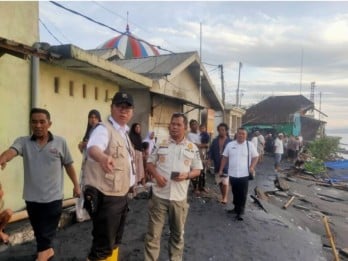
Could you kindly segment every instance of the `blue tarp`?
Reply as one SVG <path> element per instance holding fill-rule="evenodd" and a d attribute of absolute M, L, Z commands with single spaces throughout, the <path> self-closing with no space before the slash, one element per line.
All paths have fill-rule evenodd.
<path fill-rule="evenodd" d="M 340 160 L 338 161 L 326 162 L 324 163 L 327 168 L 336 169 L 348 169 L 348 160 Z"/>

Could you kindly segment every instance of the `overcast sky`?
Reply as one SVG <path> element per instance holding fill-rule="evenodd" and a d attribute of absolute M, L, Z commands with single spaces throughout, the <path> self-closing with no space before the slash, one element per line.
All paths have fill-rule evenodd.
<path fill-rule="evenodd" d="M 315 106 L 329 116 L 320 118 L 328 122 L 327 130 L 344 129 L 348 132 L 348 2 L 236 2 L 232 1 L 188 2 L 183 1 L 171 2 L 94 1 L 84 2 L 67 1 L 58 3 L 123 32 L 127 23 L 127 11 L 130 30 L 134 35 L 155 45 L 174 52 L 200 51 L 200 24 L 202 24 L 201 53 L 202 60 L 217 91 L 221 92 L 220 70 L 216 66 L 222 64 L 224 68 L 226 99 L 227 103 L 235 103 L 238 80 L 238 62 L 243 64 L 240 77 L 241 101 L 242 105 L 252 105 L 272 95 L 296 95 L 301 93 L 309 99 L 311 82 L 315 82 Z M 60 8 L 49 2 L 40 2 L 40 41 L 47 42 L 53 45 L 70 43 L 84 49 L 92 49 L 119 34 Z M 51 34 L 43 27 L 42 23 L 50 30 Z M 51 35 L 52 33 L 60 42 Z"/>

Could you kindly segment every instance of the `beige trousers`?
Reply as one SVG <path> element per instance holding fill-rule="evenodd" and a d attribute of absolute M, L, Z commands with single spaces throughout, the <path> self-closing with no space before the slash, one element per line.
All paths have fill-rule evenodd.
<path fill-rule="evenodd" d="M 189 207 L 186 199 L 182 201 L 172 201 L 159 198 L 154 195 L 149 201 L 148 212 L 149 219 L 148 224 L 148 230 L 145 239 L 144 261 L 157 261 L 160 253 L 160 244 L 162 231 L 164 226 L 167 214 L 168 214 L 168 220 L 170 231 L 168 246 L 170 261 L 180 261 L 183 259 L 184 241 L 184 228 Z"/>

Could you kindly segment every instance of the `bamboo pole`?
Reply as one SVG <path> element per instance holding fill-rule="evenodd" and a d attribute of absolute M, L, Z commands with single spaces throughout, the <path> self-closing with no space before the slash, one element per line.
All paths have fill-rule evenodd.
<path fill-rule="evenodd" d="M 323 221 L 325 228 L 327 236 L 330 242 L 331 248 L 332 246 L 332 251 L 335 259 L 333 260 L 338 261 L 340 260 L 339 257 L 334 241 L 333 236 L 332 236 L 328 222 L 327 216 L 324 215 L 322 221 L 323 219 Z"/>
<path fill-rule="evenodd" d="M 9 222 L 10 223 L 16 222 L 24 219 L 28 218 L 28 214 L 26 210 L 22 210 L 14 213 L 13 214 L 10 219 Z M 63 203 L 62 207 L 64 208 L 69 207 L 75 204 L 76 198 L 72 198 L 64 200 L 63 199 Z"/>
<path fill-rule="evenodd" d="M 295 197 L 296 196 L 292 196 L 283 206 L 283 209 L 287 209 L 292 202 L 294 201 Z"/>

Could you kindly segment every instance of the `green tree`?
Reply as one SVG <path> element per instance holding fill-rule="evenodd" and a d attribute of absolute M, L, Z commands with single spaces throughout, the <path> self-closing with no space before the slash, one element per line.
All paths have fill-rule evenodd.
<path fill-rule="evenodd" d="M 325 136 L 325 137 L 317 139 L 309 143 L 307 147 L 308 149 L 314 157 L 320 160 L 325 161 L 326 161 L 335 157 L 338 151 L 339 147 L 340 137 L 333 137 Z"/>

